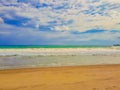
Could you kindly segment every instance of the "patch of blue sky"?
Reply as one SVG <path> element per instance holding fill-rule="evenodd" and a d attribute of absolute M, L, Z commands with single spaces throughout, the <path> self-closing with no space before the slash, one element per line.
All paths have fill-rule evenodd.
<path fill-rule="evenodd" d="M 74 31 L 71 32 L 74 34 L 90 34 L 101 33 L 106 32 L 106 30 L 102 30 L 92 29 L 90 30 L 88 30 L 84 32 Z"/>
<path fill-rule="evenodd" d="M 53 26 L 58 26 L 69 25 L 73 23 L 75 21 L 71 20 L 66 21 L 62 19 L 58 19 L 58 20 L 49 21 L 48 24 L 48 25 Z"/>
<path fill-rule="evenodd" d="M 46 26 L 40 25 L 38 29 L 41 31 L 53 31 L 51 30 L 52 26 Z"/>
<path fill-rule="evenodd" d="M 103 7 L 96 7 L 90 6 L 89 9 L 81 11 L 85 14 L 95 15 L 98 14 L 102 16 L 105 15 L 106 17 L 107 13 L 105 12 L 105 8 Z M 96 9 L 97 9 L 97 10 L 96 11 Z"/>
<path fill-rule="evenodd" d="M 39 3 L 39 0 L 17 0 L 18 3 L 23 3 L 30 4 L 34 5 Z"/>
<path fill-rule="evenodd" d="M 98 6 L 98 8 L 101 8 L 103 10 L 107 9 L 108 10 L 119 8 L 120 8 L 120 4 L 114 3 L 116 4 L 108 3 L 103 3 L 103 4 Z"/>
<path fill-rule="evenodd" d="M 116 9 L 120 8 L 120 4 L 114 3 L 116 4 L 109 3 L 105 2 L 107 3 L 104 3 L 98 6 L 95 7 L 100 9 L 99 13 L 101 11 L 104 11 Z"/>
<path fill-rule="evenodd" d="M 25 27 L 25 25 L 24 24 L 28 22 L 30 19 L 22 17 L 18 17 L 18 18 L 11 19 L 7 18 L 2 18 L 4 19 L 4 23 L 15 26 L 21 27 Z M 27 27 L 32 27 L 30 25 Z"/>
<path fill-rule="evenodd" d="M 110 30 L 110 32 L 115 33 L 120 33 L 120 30 Z"/>
<path fill-rule="evenodd" d="M 51 8 L 58 10 L 65 9 L 69 9 L 70 8 L 68 4 L 66 3 L 61 4 L 63 5 L 54 6 Z"/>
<path fill-rule="evenodd" d="M 36 8 L 42 8 L 52 6 L 45 3 L 41 3 L 37 5 L 36 4 Z"/>
<path fill-rule="evenodd" d="M 18 0 L 18 2 L 23 3 L 30 4 L 34 7 L 39 8 L 41 8 L 44 7 L 42 8 L 46 7 L 53 6 L 53 4 L 45 2 L 43 2 L 40 0 Z"/>
<path fill-rule="evenodd" d="M 74 34 L 92 34 L 103 33 L 108 32 L 116 34 L 114 33 L 120 33 L 120 31 L 118 30 L 108 30 L 110 31 L 106 30 L 104 30 L 100 29 L 102 30 L 98 29 L 90 29 L 92 30 L 88 30 L 84 32 L 74 31 L 71 32 Z"/>
<path fill-rule="evenodd" d="M 4 6 L 9 7 L 13 6 L 14 7 L 19 7 L 19 5 L 15 4 L 0 4 L 0 6 Z"/>
<path fill-rule="evenodd" d="M 66 7 L 64 6 L 58 6 L 53 8 L 59 10 L 60 9 L 64 9 Z"/>
<path fill-rule="evenodd" d="M 81 33 L 83 34 L 90 33 L 102 33 L 106 31 L 107 30 L 99 30 L 94 29 L 90 30 L 87 31 Z"/>
<path fill-rule="evenodd" d="M 42 8 L 50 6 L 49 5 L 45 3 L 40 3 L 39 0 L 34 1 L 24 0 L 17 0 L 18 3 L 22 3 L 31 4 L 33 7 L 38 8 Z"/>
<path fill-rule="evenodd" d="M 22 3 L 20 2 L 24 3 L 28 3 L 30 1 L 26 0 L 17 0 L 18 3 Z"/>
<path fill-rule="evenodd" d="M 32 4 L 33 7 L 38 8 L 42 8 L 53 7 L 53 5 L 52 4 L 40 3 L 35 3 L 37 4 Z"/>
<path fill-rule="evenodd" d="M 106 11 L 109 10 L 117 8 L 120 8 L 120 5 L 118 4 L 111 4 L 106 2 L 102 4 L 97 6 L 91 5 L 90 5 L 88 9 L 81 11 L 85 14 L 95 15 L 98 14 L 102 16 L 109 16 L 109 12 Z"/>

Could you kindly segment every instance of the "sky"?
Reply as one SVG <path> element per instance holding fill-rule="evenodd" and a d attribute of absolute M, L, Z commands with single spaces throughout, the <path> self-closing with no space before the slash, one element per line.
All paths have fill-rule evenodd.
<path fill-rule="evenodd" d="M 120 0 L 0 0 L 0 45 L 107 45 L 120 44 Z"/>

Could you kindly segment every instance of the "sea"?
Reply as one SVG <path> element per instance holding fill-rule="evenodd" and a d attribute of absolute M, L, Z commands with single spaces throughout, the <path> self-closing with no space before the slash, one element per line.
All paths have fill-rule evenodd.
<path fill-rule="evenodd" d="M 0 45 L 0 49 L 17 49 L 21 48 L 19 49 L 30 48 L 107 48 L 112 46 L 98 45 Z"/>
<path fill-rule="evenodd" d="M 73 66 L 90 65 L 113 64 L 120 64 L 120 55 L 104 55 L 106 56 L 102 55 L 80 55 L 82 56 L 76 55 L 62 55 L 54 56 L 56 55 L 46 56 L 40 56 L 42 55 L 33 56 L 35 55 L 31 56 L 27 56 L 15 55 L 8 55 L 4 56 L 0 56 L 0 70 L 9 69 L 13 69 L 26 68 L 30 68 L 47 67 L 54 67 L 69 66 Z M 32 45 L 10 45 L 8 46 L 0 46 L 0 49 L 18 49 L 35 48 L 108 48 L 111 46 L 59 46 L 53 45 L 55 46 L 51 45 L 52 46 L 46 45 L 42 46 L 34 45 L 30 46 Z"/>

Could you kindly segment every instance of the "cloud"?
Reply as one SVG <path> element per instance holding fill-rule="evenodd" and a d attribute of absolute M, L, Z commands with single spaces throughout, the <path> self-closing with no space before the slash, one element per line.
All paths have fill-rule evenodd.
<path fill-rule="evenodd" d="M 101 30 L 97 31 L 95 30 L 91 30 L 84 32 L 78 32 L 79 34 L 74 33 L 72 32 L 64 31 L 62 32 L 58 30 L 59 31 L 44 31 L 34 30 L 34 28 L 22 28 L 20 27 L 2 24 L 2 26 L 0 28 L 1 32 L 0 30 L 0 45 L 5 45 L 3 44 L 12 45 L 43 45 L 73 45 L 78 44 L 76 45 L 81 45 L 85 44 L 90 45 L 90 44 L 105 45 L 110 44 L 116 42 L 116 43 L 119 42 L 119 38 L 120 32 L 118 31 L 113 30 L 111 31 L 105 31 L 107 30 L 103 31 Z M 93 32 L 95 33 L 92 33 Z"/>
<path fill-rule="evenodd" d="M 3 23 L 4 22 L 2 18 L 0 18 L 0 23 Z"/>
<path fill-rule="evenodd" d="M 70 30 L 70 28 L 66 26 L 57 26 L 53 29 L 55 30 L 59 30 L 61 31 L 64 30 L 62 31 L 66 30 Z"/>
<path fill-rule="evenodd" d="M 48 22 L 52 22 L 54 21 L 60 24 L 55 25 L 57 26 L 51 25 L 51 28 L 57 29 L 59 29 L 55 27 L 61 27 L 61 29 L 63 29 L 62 27 L 70 27 L 72 31 L 73 30 L 76 30 L 81 32 L 97 27 L 95 26 L 100 27 L 107 30 L 115 29 L 119 30 L 120 29 L 120 25 L 116 24 L 119 22 L 120 14 L 120 1 L 118 0 L 112 1 L 114 0 L 83 0 L 70 0 L 72 1 L 66 0 L 62 0 L 58 1 L 54 0 L 40 0 L 42 1 L 36 0 L 16 0 L 12 0 L 10 3 L 9 0 L 2 0 L 1 2 L 2 4 L 1 13 L 5 14 L 5 16 L 10 18 L 11 17 L 19 17 L 23 17 L 31 19 L 27 22 L 23 22 L 24 24 L 28 26 L 32 25 L 37 28 L 41 25 L 46 25 L 47 27 L 50 23 Z M 62 23 L 71 20 L 73 21 L 72 25 L 70 24 L 69 24 L 63 26 Z M 11 14 L 13 11 L 15 14 L 16 15 Z M 8 6 L 4 5 L 7 3 Z M 69 29 L 64 29 L 67 30 Z M 28 24 L 30 25 L 27 25 Z"/>
<path fill-rule="evenodd" d="M 6 42 L 9 37 L 11 37 L 11 43 L 15 43 L 15 41 L 19 40 L 22 42 L 23 37 L 27 39 L 25 41 L 24 39 L 24 43 L 29 42 L 33 42 L 37 44 L 41 44 L 41 42 L 45 42 L 43 43 L 48 44 L 50 43 L 53 44 L 55 40 L 64 43 L 72 42 L 77 43 L 85 41 L 100 40 L 107 40 L 111 42 L 119 40 L 116 38 L 119 37 L 120 33 L 118 32 L 110 32 L 113 31 L 120 31 L 120 0 L 58 0 L 8 0 L 0 0 L 0 23 L 3 23 L 0 25 L 1 35 L 1 39 L 5 39 L 6 37 Z M 29 38 L 31 39 L 29 41 L 28 38 Z M 9 34 L 5 34 L 8 33 L 9 31 Z M 16 38 L 15 40 L 13 39 Z"/>

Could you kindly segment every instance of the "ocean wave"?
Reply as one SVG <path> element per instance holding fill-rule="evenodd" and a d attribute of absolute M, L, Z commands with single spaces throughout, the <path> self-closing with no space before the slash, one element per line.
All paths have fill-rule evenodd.
<path fill-rule="evenodd" d="M 55 56 L 66 55 L 71 55 L 69 56 L 74 55 L 111 55 L 120 54 L 120 50 L 118 49 L 101 49 L 97 48 L 99 49 L 4 49 L 6 50 L 0 49 L 0 56 L 53 56 L 51 55 Z"/>

